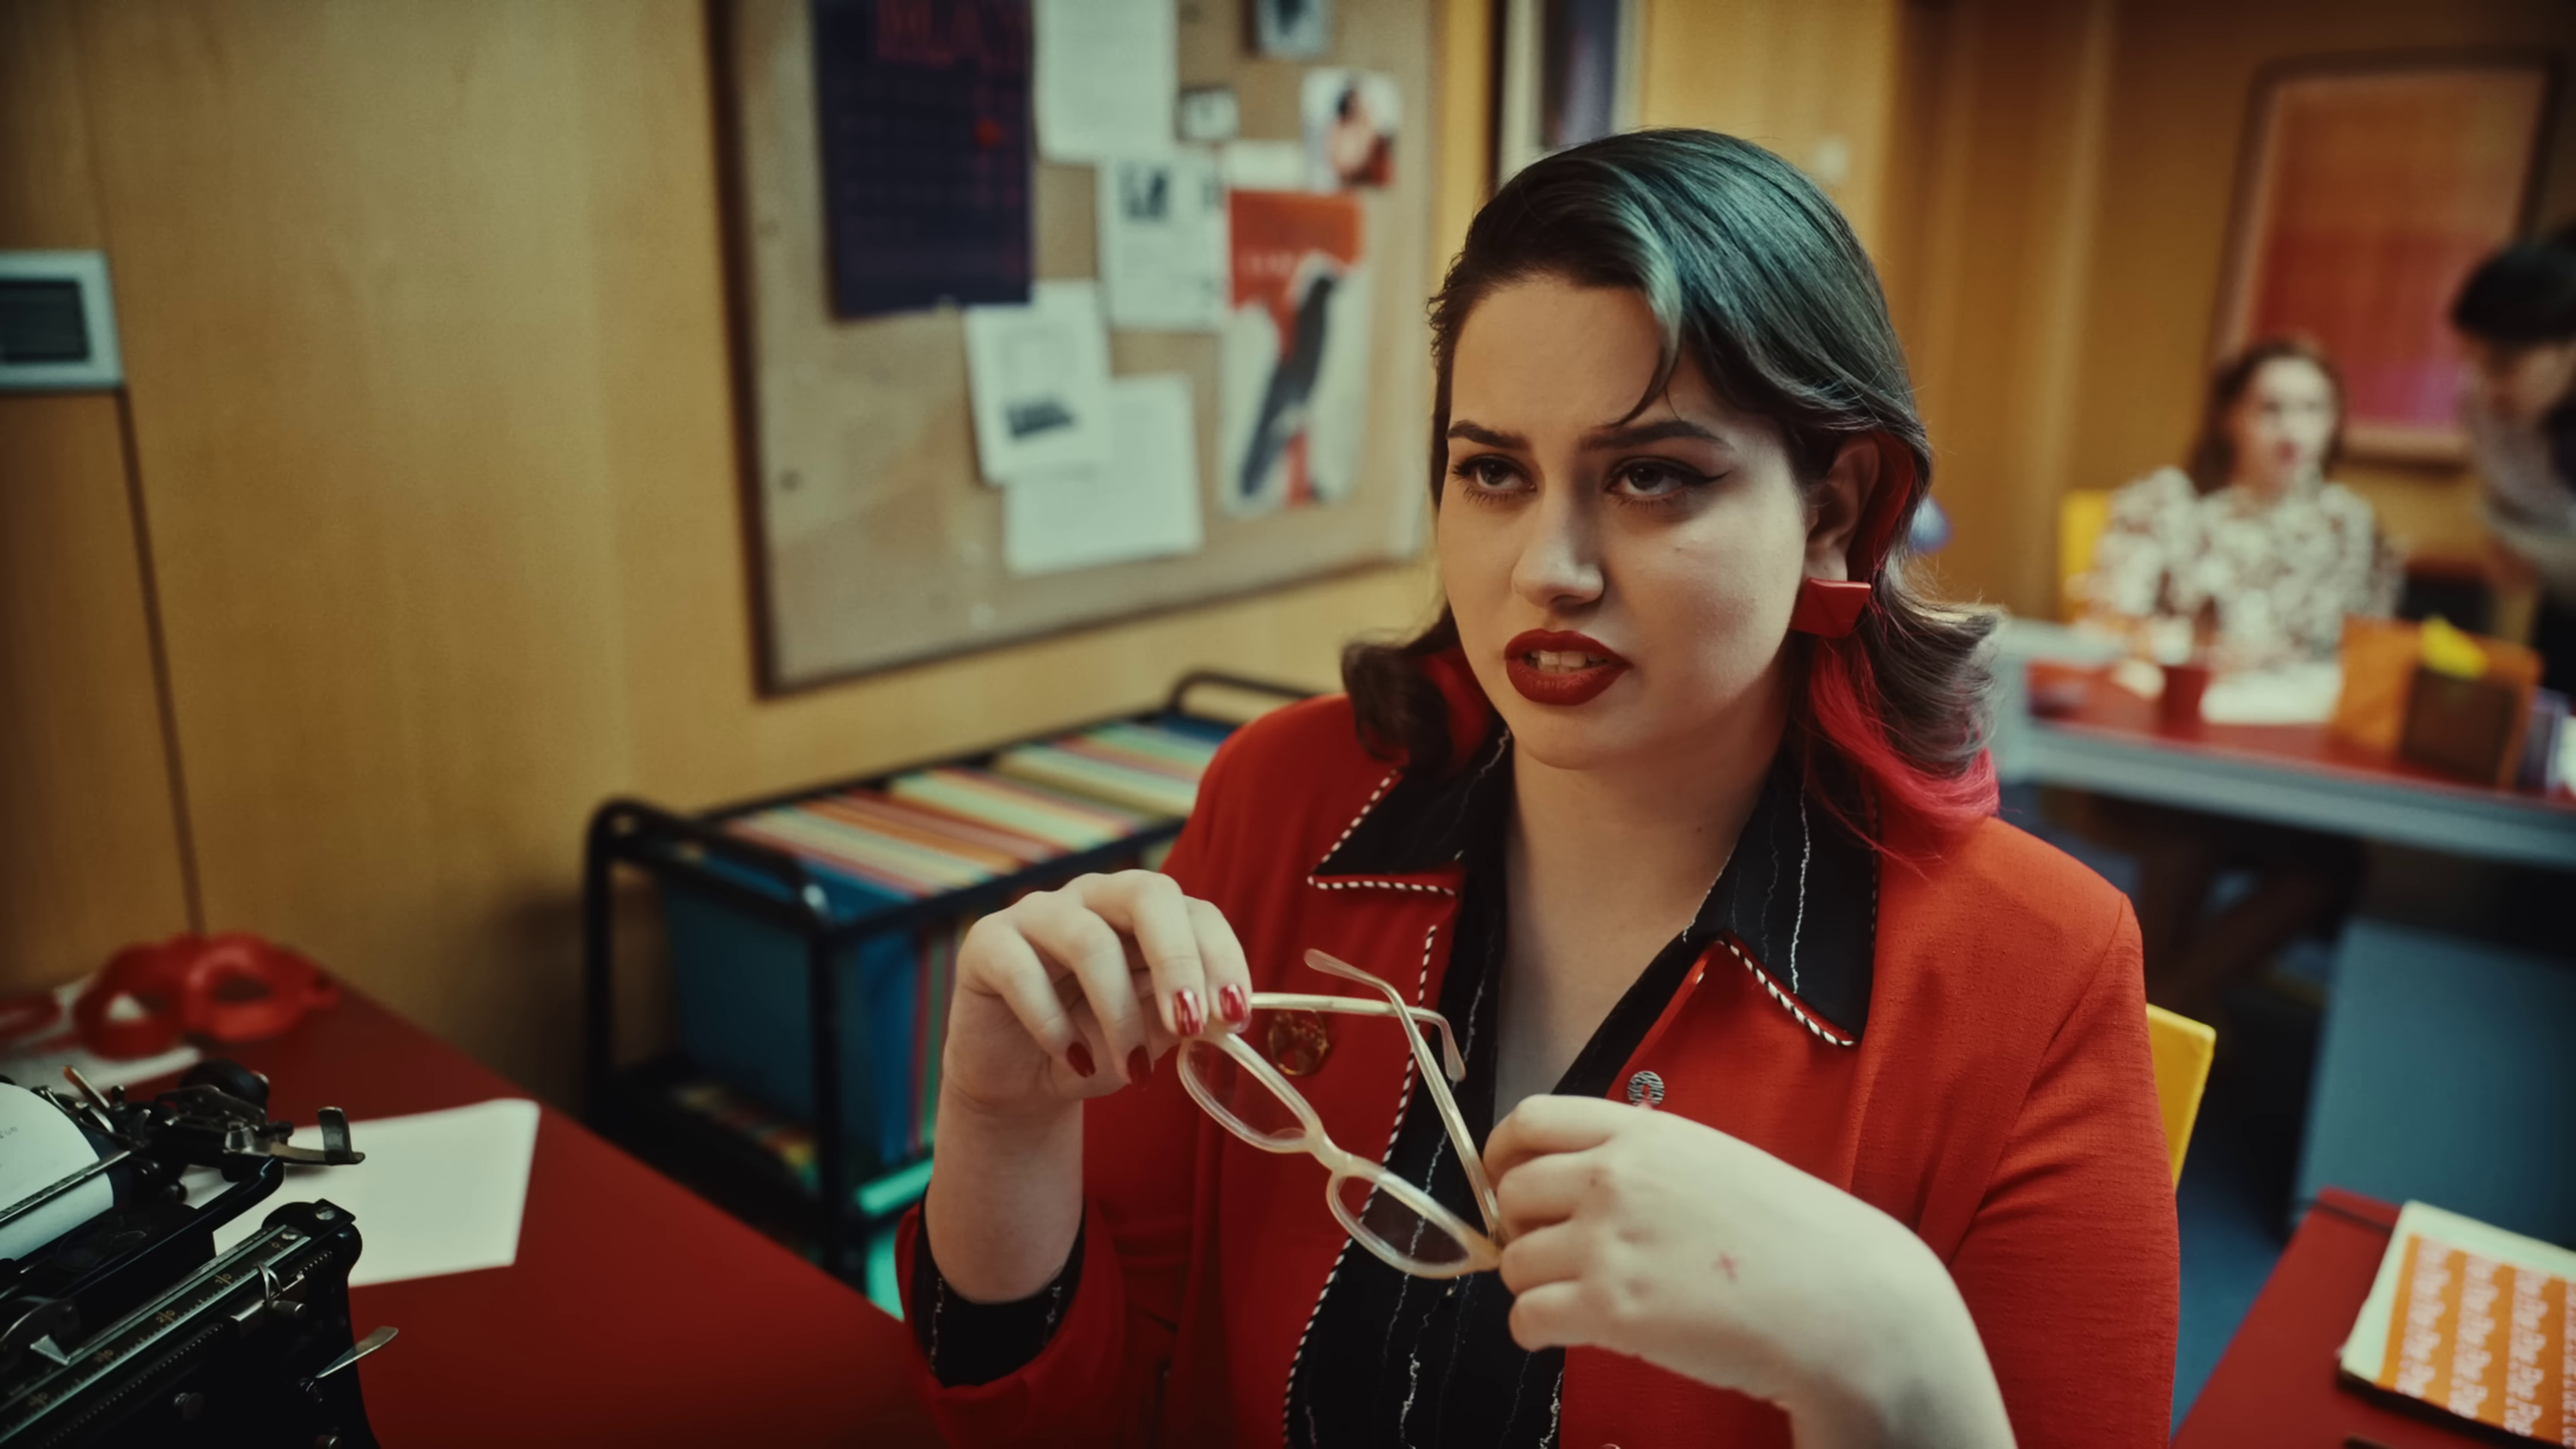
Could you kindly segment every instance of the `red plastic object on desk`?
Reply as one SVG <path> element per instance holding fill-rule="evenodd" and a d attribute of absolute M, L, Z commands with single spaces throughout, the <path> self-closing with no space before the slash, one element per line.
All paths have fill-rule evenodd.
<path fill-rule="evenodd" d="M 83 1043 L 100 1057 L 137 1060 L 169 1050 L 191 1033 L 229 1044 L 261 1040 L 288 1032 L 310 1011 L 336 1003 L 339 990 L 309 959 L 250 933 L 231 933 L 209 937 L 183 933 L 157 945 L 134 946 L 118 953 L 81 993 L 72 1010 Z M 139 1014 L 119 1014 L 111 1009 L 123 997 L 140 1008 Z"/>
<path fill-rule="evenodd" d="M 2162 666 L 2163 689 L 2159 697 L 2159 717 L 2167 726 L 2190 726 L 2202 722 L 2202 701 L 2214 673 L 2208 664 L 2196 661 Z"/>

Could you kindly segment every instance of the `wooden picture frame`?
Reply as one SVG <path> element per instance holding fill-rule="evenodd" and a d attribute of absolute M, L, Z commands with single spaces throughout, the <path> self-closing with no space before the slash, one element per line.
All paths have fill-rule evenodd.
<path fill-rule="evenodd" d="M 2447 319 L 2450 303 L 2472 268 L 2527 228 L 2542 145 L 2559 91 L 2555 61 L 2544 55 L 2415 56 L 2275 68 L 2256 82 L 2212 350 L 2221 359 L 2259 337 L 2300 333 L 2320 343 L 2345 376 L 2345 447 L 2352 455 L 2403 462 L 2455 463 L 2467 456 L 2455 409 L 2460 356 Z"/>

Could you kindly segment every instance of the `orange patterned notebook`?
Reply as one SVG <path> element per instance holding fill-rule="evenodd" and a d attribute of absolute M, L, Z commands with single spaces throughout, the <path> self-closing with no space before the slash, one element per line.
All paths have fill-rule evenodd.
<path fill-rule="evenodd" d="M 2412 1201 L 2403 1207 L 2377 1277 L 2342 1353 L 2341 1371 L 2356 1380 L 2547 1445 L 2576 1445 L 2576 1253 Z"/>

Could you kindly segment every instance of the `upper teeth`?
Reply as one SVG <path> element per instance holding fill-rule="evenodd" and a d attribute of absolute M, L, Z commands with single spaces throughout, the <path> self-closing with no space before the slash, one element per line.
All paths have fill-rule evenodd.
<path fill-rule="evenodd" d="M 1577 671 L 1607 663 L 1605 659 L 1578 652 L 1554 651 L 1533 651 L 1525 656 L 1534 667 L 1544 670 Z"/>

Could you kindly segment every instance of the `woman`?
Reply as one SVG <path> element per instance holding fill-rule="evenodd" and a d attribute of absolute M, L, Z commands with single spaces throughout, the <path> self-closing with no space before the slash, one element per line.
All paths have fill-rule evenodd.
<path fill-rule="evenodd" d="M 2160 621 L 2188 640 L 2191 622 L 2205 607 L 2214 611 L 2220 661 L 2232 668 L 2261 668 L 2334 656 L 2347 614 L 2386 616 L 2394 607 L 2400 580 L 2394 553 L 2380 540 L 2369 503 L 2325 476 L 2341 452 L 2342 389 L 2332 363 L 2312 343 L 2279 337 L 2252 345 L 2215 369 L 2188 469 L 2161 468 L 2116 495 L 2084 590 L 2088 616 L 2098 624 L 2135 637 L 2153 636 Z"/>
<path fill-rule="evenodd" d="M 2088 619 L 2170 658 L 2188 647 L 2196 619 L 2215 622 L 2214 657 L 2222 668 L 2259 669 L 2334 657 L 2346 616 L 2390 614 L 2401 582 L 2395 552 L 2380 538 L 2369 503 L 2325 477 L 2341 450 L 2342 388 L 2331 362 L 2312 343 L 2280 337 L 2251 345 L 2214 370 L 2188 470 L 2165 468 L 2127 486 L 2115 497 L 2085 590 Z M 2358 882 L 2364 862 L 2350 839 L 2127 801 L 2053 801 L 2078 828 L 2136 856 L 2142 875 L 2137 901 L 2150 999 L 2187 1014 L 2206 1014 L 2224 983 L 2259 969 L 2295 937 L 2337 919 Z M 2228 869 L 2251 870 L 2255 886 L 2205 916 L 2214 883 Z"/>
<path fill-rule="evenodd" d="M 2125 902 L 2070 861 L 1992 819 L 1971 659 L 1986 622 L 1926 606 L 1886 549 L 1922 496 L 1929 453 L 1872 269 L 1838 213 L 1795 169 L 1741 140 L 1678 130 L 1607 138 L 1531 165 L 1481 212 L 1435 306 L 1432 491 L 1447 612 L 1410 645 L 1353 649 L 1346 697 L 1308 702 L 1245 727 L 1219 755 L 1166 870 L 1078 880 L 979 922 L 959 954 L 933 1185 L 902 1246 L 929 1402 L 956 1442 L 1411 1444 L 2163 1443 L 2177 1310 L 2173 1205 L 2147 1055 L 2136 938 Z M 1303 1151 L 1259 1151 L 1217 1124 L 1173 1079 L 1171 1048 L 1232 1031 L 1286 1072 L 1331 1139 L 1480 1221 L 1460 1152 L 1481 1147 L 1500 1271 L 1415 1278 L 1344 1234 Z M 1464 1056 L 1455 1140 L 1391 1018 L 1251 1016 L 1252 992 L 1334 990 L 1301 962 L 1311 948 L 1355 964 L 1448 1019 Z"/>

